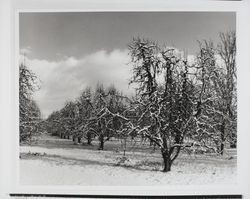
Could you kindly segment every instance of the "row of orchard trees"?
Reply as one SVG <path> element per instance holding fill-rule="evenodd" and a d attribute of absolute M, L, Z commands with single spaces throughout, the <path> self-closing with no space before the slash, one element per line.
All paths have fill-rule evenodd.
<path fill-rule="evenodd" d="M 152 41 L 139 38 L 133 39 L 129 46 L 133 71 L 130 83 L 136 84 L 136 96 L 130 99 L 124 96 L 113 86 L 105 89 L 102 85 L 98 85 L 93 93 L 90 88 L 86 88 L 75 102 L 69 102 L 59 111 L 52 113 L 47 120 L 49 125 L 50 132 L 63 136 L 71 136 L 75 139 L 85 137 L 90 144 L 92 137 L 98 137 L 100 142 L 99 149 L 103 149 L 105 141 L 114 136 L 125 137 L 145 136 L 160 149 L 164 164 L 164 172 L 170 171 L 172 163 L 178 156 L 182 149 L 188 148 L 194 150 L 211 151 L 223 154 L 225 144 L 229 142 L 232 146 L 236 145 L 237 102 L 236 87 L 236 65 L 235 61 L 236 51 L 236 39 L 234 31 L 220 35 L 221 40 L 217 47 L 212 42 L 204 41 L 199 43 L 199 51 L 194 62 L 190 63 L 187 58 L 174 48 L 162 47 Z"/>
<path fill-rule="evenodd" d="M 80 143 L 82 138 L 85 138 L 88 144 L 91 144 L 92 138 L 97 137 L 99 141 L 99 149 L 102 150 L 104 149 L 104 143 L 112 137 L 117 136 L 122 124 L 121 123 L 120 118 L 128 108 L 129 103 L 127 101 L 128 98 L 124 97 L 121 92 L 120 92 L 112 85 L 105 89 L 102 84 L 98 84 L 93 93 L 90 87 L 88 87 L 84 90 L 82 92 L 79 98 L 74 101 L 67 102 L 63 108 L 59 111 L 54 112 L 49 116 L 47 120 L 48 132 L 61 137 L 62 138 L 72 138 L 75 143 Z"/>

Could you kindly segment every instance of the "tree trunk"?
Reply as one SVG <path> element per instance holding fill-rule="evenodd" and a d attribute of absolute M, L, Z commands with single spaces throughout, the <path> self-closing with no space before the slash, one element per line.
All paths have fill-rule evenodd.
<path fill-rule="evenodd" d="M 236 142 L 234 142 L 230 144 L 230 148 L 236 148 Z"/>
<path fill-rule="evenodd" d="M 77 141 L 76 136 L 73 136 L 73 139 L 74 145 L 77 145 Z"/>
<path fill-rule="evenodd" d="M 155 152 L 156 148 L 156 143 L 154 143 L 153 145 L 153 149 Z"/>
<path fill-rule="evenodd" d="M 87 137 L 87 144 L 90 145 L 91 145 L 92 137 L 91 139 L 91 134 L 92 133 L 88 132 Z"/>
<path fill-rule="evenodd" d="M 127 148 L 126 143 L 127 141 L 125 137 L 124 141 L 123 152 L 123 156 L 127 155 L 126 154 L 126 146 Z"/>
<path fill-rule="evenodd" d="M 167 152 L 162 150 L 162 154 L 163 160 L 164 165 L 163 172 L 169 172 L 171 169 L 171 163 L 170 154 Z"/>
<path fill-rule="evenodd" d="M 93 141 L 91 139 L 87 139 L 87 144 L 90 145 L 91 145 L 91 141 Z"/>
<path fill-rule="evenodd" d="M 221 138 L 220 149 L 220 153 L 222 156 L 224 152 L 224 148 L 225 136 L 225 122 L 223 122 L 221 126 Z"/>
<path fill-rule="evenodd" d="M 99 146 L 99 150 L 103 150 L 104 148 L 104 137 L 102 133 L 99 137 L 100 145 Z"/>
<path fill-rule="evenodd" d="M 78 143 L 81 143 L 81 137 L 78 137 Z"/>

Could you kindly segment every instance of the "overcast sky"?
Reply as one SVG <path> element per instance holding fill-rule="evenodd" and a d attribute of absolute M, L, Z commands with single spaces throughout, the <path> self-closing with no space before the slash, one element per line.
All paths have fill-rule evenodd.
<path fill-rule="evenodd" d="M 120 90 L 127 94 L 132 93 L 132 88 L 128 87 L 128 81 L 131 76 L 131 69 L 129 65 L 129 58 L 127 46 L 133 37 L 141 36 L 147 38 L 155 40 L 160 44 L 164 44 L 168 46 L 173 46 L 179 49 L 188 51 L 188 55 L 195 55 L 198 49 L 197 40 L 210 39 L 217 43 L 219 39 L 218 34 L 226 31 L 235 30 L 236 22 L 235 13 L 195 12 L 147 12 L 139 12 L 135 13 L 123 12 L 118 13 L 114 12 L 90 13 L 20 13 L 20 52 L 26 54 L 26 62 L 31 70 L 38 76 L 41 81 L 41 89 L 34 94 L 34 98 L 40 107 L 44 117 L 48 116 L 52 111 L 60 109 L 67 100 L 75 99 L 84 88 L 88 85 L 94 86 L 98 82 L 102 82 L 106 85 L 113 84 Z"/>

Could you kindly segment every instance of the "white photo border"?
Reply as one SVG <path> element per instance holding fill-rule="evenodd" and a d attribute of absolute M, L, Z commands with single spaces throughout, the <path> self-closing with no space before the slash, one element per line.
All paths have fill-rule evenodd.
<path fill-rule="evenodd" d="M 241 121 L 245 121 L 244 107 L 240 103 L 245 103 L 243 99 L 245 94 L 244 91 L 244 81 L 241 81 L 241 77 L 245 77 L 245 72 L 250 70 L 246 68 L 244 49 L 245 45 L 241 38 L 244 37 L 244 17 L 245 15 L 244 2 L 210 1 L 165 1 L 157 0 L 153 1 L 125 0 L 118 1 L 112 0 L 99 1 L 95 0 L 90 1 L 70 0 L 50 0 L 40 1 L 24 0 L 20 0 L 13 3 L 11 10 L 12 16 L 11 20 L 12 34 L 11 50 L 13 60 L 11 64 L 12 98 L 12 104 L 11 108 L 12 118 L 12 128 L 9 140 L 14 141 L 9 143 L 11 148 L 10 155 L 11 159 L 10 168 L 11 174 L 10 193 L 49 194 L 56 194 L 115 195 L 205 195 L 215 195 L 245 194 L 245 178 L 246 167 L 244 157 L 246 149 L 249 150 L 249 146 L 246 146 L 246 140 L 249 136 L 243 126 Z M 237 185 L 215 185 L 217 186 L 197 185 L 151 186 L 60 186 L 25 186 L 19 184 L 19 101 L 18 92 L 19 88 L 18 83 L 19 31 L 19 13 L 30 12 L 114 12 L 119 12 L 164 12 L 170 12 L 175 11 L 184 12 L 236 12 L 236 18 L 237 52 L 237 66 L 241 65 L 241 68 L 237 67 L 238 83 L 238 125 L 237 172 Z"/>

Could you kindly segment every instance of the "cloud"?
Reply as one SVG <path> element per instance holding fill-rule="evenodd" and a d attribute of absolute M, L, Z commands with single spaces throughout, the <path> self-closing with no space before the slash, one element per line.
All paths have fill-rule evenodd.
<path fill-rule="evenodd" d="M 81 91 L 87 86 L 92 86 L 93 89 L 98 82 L 103 83 L 105 87 L 113 84 L 125 94 L 131 94 L 133 89 L 128 87 L 128 81 L 131 76 L 131 68 L 129 64 L 129 60 L 128 51 L 116 49 L 110 52 L 103 50 L 87 55 L 79 59 L 72 57 L 67 57 L 60 61 L 51 61 L 36 59 L 27 59 L 26 62 L 29 68 L 37 75 L 41 82 L 41 86 L 40 90 L 35 92 L 34 97 L 41 109 L 44 116 L 48 116 L 53 111 L 62 108 L 64 104 L 67 100 L 72 100 L 78 97 Z"/>
<path fill-rule="evenodd" d="M 87 86 L 91 86 L 93 90 L 97 83 L 103 83 L 106 88 L 108 86 L 113 83 L 119 90 L 128 95 L 133 93 L 133 87 L 127 85 L 132 74 L 131 70 L 132 70 L 131 64 L 129 64 L 130 58 L 127 50 L 116 49 L 108 53 L 106 50 L 101 50 L 78 59 L 74 57 L 64 57 L 59 61 L 51 61 L 39 59 L 26 59 L 26 63 L 31 70 L 37 75 L 41 82 L 41 88 L 34 93 L 34 98 L 37 102 L 45 118 L 53 111 L 62 108 L 66 101 L 75 99 L 79 96 L 81 91 Z M 187 58 L 190 64 L 195 62 L 195 55 L 188 55 Z"/>
<path fill-rule="evenodd" d="M 28 46 L 27 47 L 20 49 L 20 54 L 23 55 L 25 54 L 26 55 L 30 54 L 32 51 L 31 52 L 31 48 L 32 47 Z"/>

